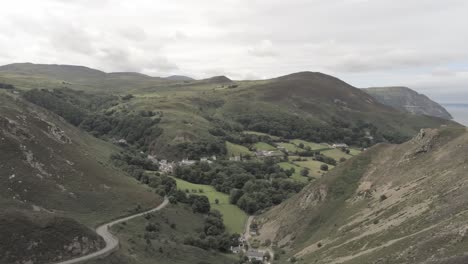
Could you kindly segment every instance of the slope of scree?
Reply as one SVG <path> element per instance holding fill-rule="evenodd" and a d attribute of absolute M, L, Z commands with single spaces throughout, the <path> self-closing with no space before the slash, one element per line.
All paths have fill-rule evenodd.
<path fill-rule="evenodd" d="M 287 259 L 293 257 L 300 263 L 463 263 L 468 246 L 468 180 L 465 175 L 468 168 L 468 133 L 464 128 L 447 127 L 439 129 L 424 129 L 412 140 L 400 145 L 380 144 L 339 166 L 319 180 L 312 183 L 296 196 L 259 217 L 261 241 L 272 240 L 278 252 L 284 250 L 286 254 L 281 256 L 279 263 L 287 263 Z"/>

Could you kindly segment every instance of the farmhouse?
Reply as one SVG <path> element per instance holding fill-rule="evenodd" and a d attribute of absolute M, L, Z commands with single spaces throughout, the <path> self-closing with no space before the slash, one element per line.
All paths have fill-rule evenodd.
<path fill-rule="evenodd" d="M 247 258 L 248 256 L 249 261 L 255 260 L 259 261 L 263 261 L 264 256 L 263 252 L 262 252 L 255 250 L 248 250 L 246 253 Z"/>
<path fill-rule="evenodd" d="M 335 148 L 348 148 L 348 145 L 344 143 L 336 143 L 338 144 L 333 144 L 332 147 Z"/>
<path fill-rule="evenodd" d="M 240 253 L 242 249 L 241 248 L 240 246 L 235 247 L 231 246 L 231 252 L 235 254 L 236 254 Z"/>
<path fill-rule="evenodd" d="M 268 157 L 281 156 L 284 154 L 278 151 L 269 151 L 261 150 L 263 151 L 259 151 L 255 152 L 256 156 L 260 158 L 263 157 Z"/>
<path fill-rule="evenodd" d="M 187 159 L 183 159 L 180 163 L 179 161 L 179 165 L 183 165 L 188 166 L 195 164 L 197 162 L 194 160 L 190 160 L 186 158 Z"/>

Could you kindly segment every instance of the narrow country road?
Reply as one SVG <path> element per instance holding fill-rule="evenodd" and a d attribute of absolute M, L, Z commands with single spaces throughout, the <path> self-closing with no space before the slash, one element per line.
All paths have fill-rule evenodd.
<path fill-rule="evenodd" d="M 244 229 L 244 239 L 246 240 L 246 244 L 247 244 L 250 250 L 250 226 L 254 218 L 254 216 L 252 215 L 250 216 L 249 216 L 246 222 Z"/>
<path fill-rule="evenodd" d="M 104 239 L 106 246 L 102 249 L 98 251 L 91 254 L 68 260 L 54 263 L 55 264 L 74 264 L 92 260 L 108 256 L 113 252 L 118 249 L 119 244 L 119 240 L 109 232 L 109 228 L 114 225 L 137 217 L 142 216 L 148 213 L 158 211 L 166 207 L 169 202 L 167 198 L 165 197 L 163 202 L 157 207 L 147 211 L 126 217 L 110 222 L 100 226 L 96 229 L 96 233 Z"/>

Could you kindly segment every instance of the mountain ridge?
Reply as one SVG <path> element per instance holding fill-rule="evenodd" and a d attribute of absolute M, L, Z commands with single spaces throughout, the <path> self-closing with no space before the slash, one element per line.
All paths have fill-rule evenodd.
<path fill-rule="evenodd" d="M 414 114 L 427 115 L 438 117 L 450 120 L 454 118 L 444 107 L 423 94 L 421 94 L 407 87 L 397 86 L 393 86 L 391 87 L 372 87 L 363 89 L 364 91 L 372 96 L 381 103 L 388 105 L 396 109 Z"/>

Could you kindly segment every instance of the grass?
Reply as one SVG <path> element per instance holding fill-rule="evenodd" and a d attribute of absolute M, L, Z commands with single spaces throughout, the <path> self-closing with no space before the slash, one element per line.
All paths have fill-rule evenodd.
<path fill-rule="evenodd" d="M 304 168 L 308 168 L 310 170 L 309 172 L 309 176 L 317 178 L 321 177 L 322 173 L 326 173 L 320 169 L 321 165 L 325 164 L 325 163 L 313 160 L 308 160 L 306 161 L 299 161 L 293 162 L 297 165 Z M 329 170 L 333 169 L 335 167 L 331 165 L 327 165 L 329 168 Z"/>
<path fill-rule="evenodd" d="M 213 187 L 209 185 L 197 184 L 192 183 L 179 179 L 175 178 L 177 184 L 177 188 L 184 191 L 188 189 L 190 193 L 207 196 L 209 200 L 213 209 L 220 211 L 222 213 L 224 222 L 228 231 L 233 233 L 237 233 L 241 234 L 244 230 L 245 222 L 247 219 L 247 214 L 235 205 L 229 203 L 229 195 L 216 191 Z M 219 200 L 219 204 L 214 203 L 217 198 Z"/>
<path fill-rule="evenodd" d="M 259 151 L 271 151 L 278 150 L 275 147 L 269 144 L 263 142 L 259 142 L 255 144 L 254 145 L 253 147 Z"/>
<path fill-rule="evenodd" d="M 296 181 L 305 183 L 308 182 L 309 177 L 305 177 L 300 174 L 300 172 L 302 169 L 302 167 L 290 162 L 282 162 L 277 164 L 282 168 L 288 170 L 286 169 L 294 168 L 295 170 L 295 171 L 290 178 Z"/>
<path fill-rule="evenodd" d="M 137 264 L 152 264 L 156 262 L 162 264 L 181 264 L 204 263 L 210 263 L 233 264 L 239 257 L 233 254 L 224 254 L 214 251 L 208 251 L 195 247 L 183 244 L 184 239 L 188 236 L 197 236 L 199 230 L 203 228 L 204 220 L 204 216 L 200 214 L 194 214 L 189 206 L 181 204 L 176 205 L 171 205 L 158 212 L 153 213 L 147 217 L 140 217 L 112 227 L 112 232 L 119 238 L 120 244 L 118 251 L 105 258 L 87 262 L 87 264 L 112 264 L 116 263 Z M 157 232 L 146 232 L 145 227 L 150 223 L 160 228 Z M 149 242 L 146 241 L 145 234 L 149 234 Z"/>
<path fill-rule="evenodd" d="M 301 151 L 302 149 L 299 148 L 295 145 L 291 143 L 290 143 L 280 142 L 282 143 L 277 143 L 278 146 L 281 147 L 285 148 L 289 153 L 293 153 L 297 151 Z"/>
<path fill-rule="evenodd" d="M 361 152 L 362 154 L 362 151 L 358 149 L 354 148 L 350 148 L 350 155 L 355 156 L 360 154 Z"/>
<path fill-rule="evenodd" d="M 101 223 L 120 216 L 126 215 L 133 209 L 138 208 L 145 209 L 157 206 L 163 200 L 154 191 L 114 167 L 110 163 L 110 155 L 119 150 L 116 146 L 93 137 L 88 134 L 41 109 L 28 105 L 22 105 L 20 101 L 13 100 L 4 94 L 0 94 L 1 115 L 15 122 L 22 131 L 26 131 L 30 137 L 35 139 L 37 143 L 19 138 L 12 134 L 5 136 L 0 145 L 0 160 L 9 166 L 0 169 L 0 193 L 5 193 L 12 197 L 10 189 L 14 190 L 20 188 L 28 191 L 21 196 L 31 204 L 55 210 L 58 216 L 70 217 L 89 227 L 93 227 Z M 64 144 L 57 142 L 51 133 L 49 128 L 52 124 L 59 129 L 71 140 L 71 144 Z M 20 150 L 20 145 L 31 154 L 33 162 L 41 165 L 42 172 L 24 161 L 24 154 Z M 15 181 L 8 180 L 9 175 L 16 174 Z M 36 118 L 39 114 L 43 120 Z M 42 173 L 42 180 L 38 173 Z"/>
<path fill-rule="evenodd" d="M 291 144 L 292 143 L 297 146 L 302 143 L 304 146 L 308 146 L 313 150 L 329 149 L 329 146 L 323 144 L 315 143 L 299 139 L 293 139 L 295 140 L 291 140 Z"/>
<path fill-rule="evenodd" d="M 243 146 L 226 141 L 226 146 L 228 154 L 229 157 L 233 156 L 248 155 L 252 155 L 252 152 L 247 148 Z"/>
<path fill-rule="evenodd" d="M 261 136 L 267 136 L 271 138 L 273 140 L 278 140 L 281 139 L 277 136 L 275 136 L 268 134 L 260 132 L 250 131 L 243 131 L 244 134 L 249 134 Z"/>
<path fill-rule="evenodd" d="M 352 157 L 352 155 L 347 154 L 341 150 L 339 149 L 329 149 L 331 150 L 327 150 L 320 152 L 324 155 L 332 158 L 338 161 L 342 158 L 344 158 L 348 159 Z"/>

